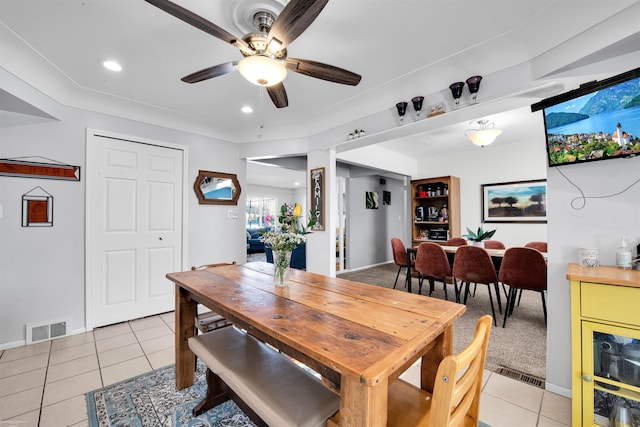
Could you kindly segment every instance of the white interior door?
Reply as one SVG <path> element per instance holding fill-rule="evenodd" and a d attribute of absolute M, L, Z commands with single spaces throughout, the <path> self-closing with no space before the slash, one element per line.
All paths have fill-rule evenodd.
<path fill-rule="evenodd" d="M 174 310 L 174 286 L 165 276 L 168 272 L 180 271 L 182 262 L 183 163 L 183 150 L 89 134 L 87 144 L 87 326 L 92 328 L 168 311 Z"/>

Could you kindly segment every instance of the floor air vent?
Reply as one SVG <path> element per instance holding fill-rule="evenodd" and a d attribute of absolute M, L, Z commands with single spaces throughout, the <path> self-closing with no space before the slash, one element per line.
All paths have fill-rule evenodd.
<path fill-rule="evenodd" d="M 507 368 L 501 367 L 496 370 L 496 373 L 537 387 L 544 389 L 545 387 L 545 381 L 542 379 Z"/>
<path fill-rule="evenodd" d="M 69 335 L 69 330 L 70 322 L 68 321 L 62 321 L 45 324 L 26 324 L 26 345 L 30 344 L 53 339 Z"/>

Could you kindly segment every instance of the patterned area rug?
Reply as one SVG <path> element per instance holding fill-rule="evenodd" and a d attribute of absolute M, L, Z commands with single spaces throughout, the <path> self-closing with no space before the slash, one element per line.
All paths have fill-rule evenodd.
<path fill-rule="evenodd" d="M 210 410 L 198 417 L 192 417 L 192 409 L 206 394 L 206 367 L 199 362 L 194 385 L 184 390 L 177 390 L 175 386 L 175 366 L 172 365 L 134 377 L 86 394 L 89 427 L 242 427 L 255 427 L 255 425 L 233 401 L 228 401 Z M 479 427 L 491 427 L 480 421 Z"/>
<path fill-rule="evenodd" d="M 181 427 L 256 427 L 233 401 L 228 401 L 195 418 L 191 416 L 194 405 L 200 402 L 206 393 L 206 367 L 200 363 L 196 372 L 196 379 L 194 385 L 184 390 L 177 390 L 175 386 L 175 368 L 173 364 L 86 394 L 89 424 L 92 427 L 158 427 L 162 426 Z"/>

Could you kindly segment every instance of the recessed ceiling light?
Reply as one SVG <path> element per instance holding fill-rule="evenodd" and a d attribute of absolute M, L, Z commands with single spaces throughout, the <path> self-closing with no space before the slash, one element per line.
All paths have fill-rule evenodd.
<path fill-rule="evenodd" d="M 118 72 L 122 70 L 122 66 L 118 63 L 116 61 L 110 60 L 104 60 L 103 62 L 102 60 L 102 65 L 109 70 Z"/>
<path fill-rule="evenodd" d="M 298 182 L 294 182 L 294 184 L 293 182 L 294 186 L 298 186 L 301 184 Z"/>
<path fill-rule="evenodd" d="M 241 111 L 244 113 L 248 114 L 253 112 L 253 108 L 249 106 L 243 106 L 242 108 L 241 106 Z"/>

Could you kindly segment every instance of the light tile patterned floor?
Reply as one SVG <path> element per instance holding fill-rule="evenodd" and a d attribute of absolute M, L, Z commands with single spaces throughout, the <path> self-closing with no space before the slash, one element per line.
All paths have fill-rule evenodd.
<path fill-rule="evenodd" d="M 0 426 L 24 427 L 35 426 L 88 426 L 84 393 L 174 362 L 174 312 L 103 327 L 87 333 L 8 350 L 0 351 Z M 570 400 L 566 398 L 500 375 L 486 371 L 481 404 L 481 419 L 492 427 L 565 427 L 571 425 Z M 415 383 L 419 377 L 419 367 L 413 366 L 402 377 Z M 16 421 L 9 424 L 1 421 Z"/>

